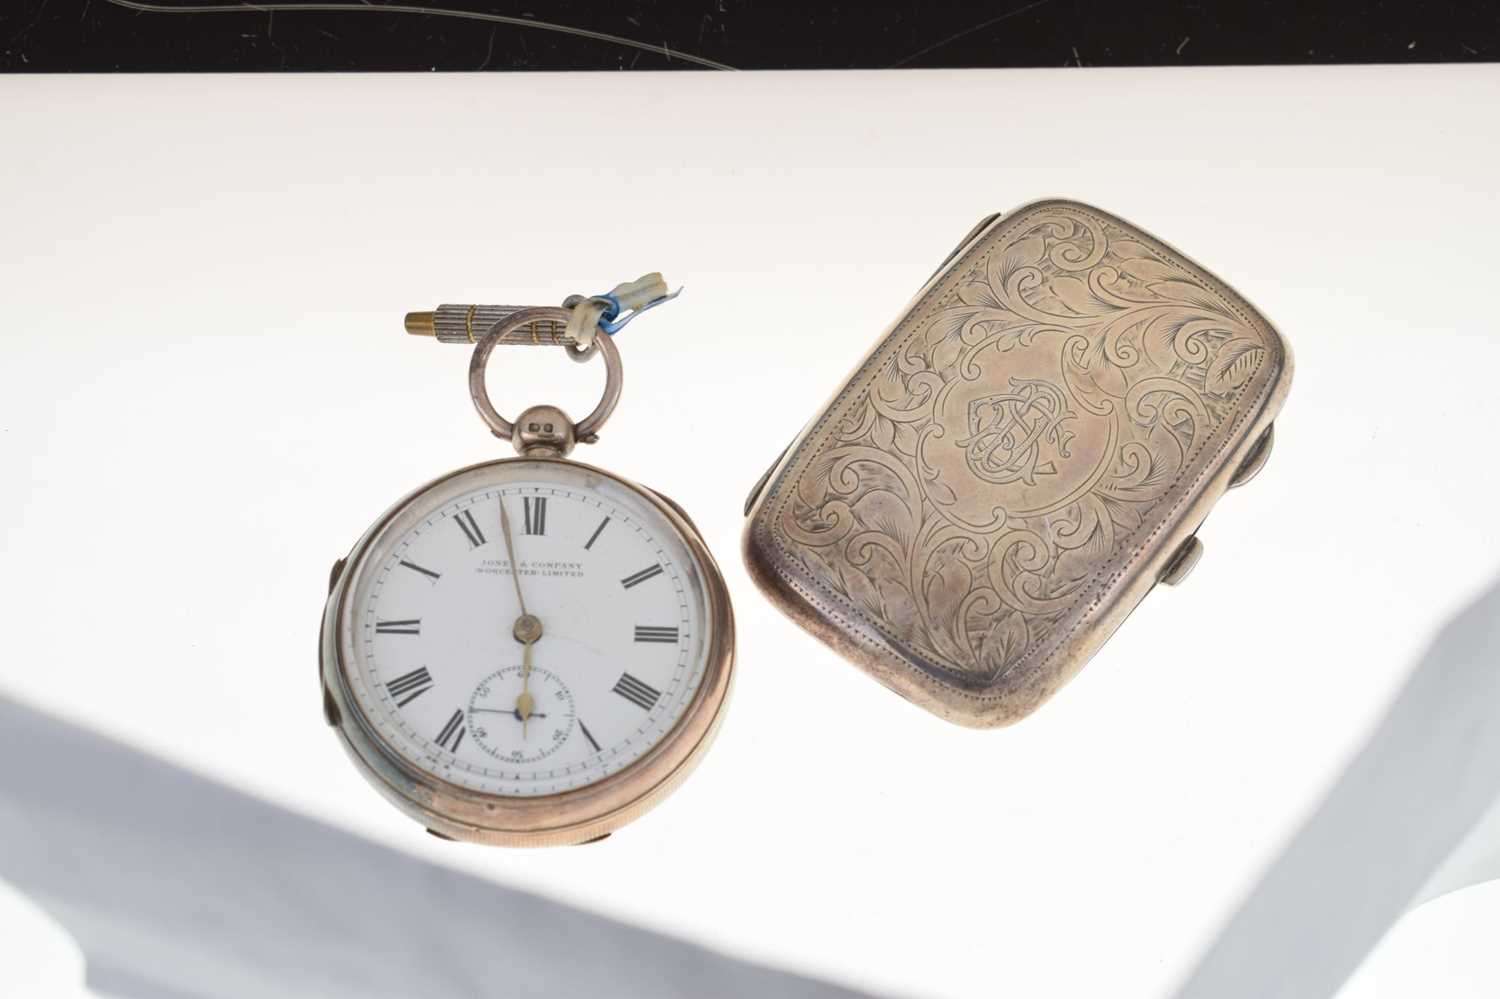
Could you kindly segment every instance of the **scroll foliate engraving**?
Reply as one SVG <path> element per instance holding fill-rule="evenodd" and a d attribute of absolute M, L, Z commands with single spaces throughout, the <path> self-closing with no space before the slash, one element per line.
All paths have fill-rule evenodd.
<path fill-rule="evenodd" d="M 1267 359 L 1283 360 L 1278 335 L 1201 273 L 1109 217 L 1080 205 L 1052 202 L 1021 212 L 965 253 L 900 324 L 798 449 L 761 515 L 770 541 L 815 589 L 891 641 L 934 678 L 971 690 L 987 688 L 1075 625 L 1085 601 L 1100 588 L 1103 567 L 1120 564 L 1166 511 L 1164 501 L 1222 442 L 1248 388 L 1268 386 Z"/>

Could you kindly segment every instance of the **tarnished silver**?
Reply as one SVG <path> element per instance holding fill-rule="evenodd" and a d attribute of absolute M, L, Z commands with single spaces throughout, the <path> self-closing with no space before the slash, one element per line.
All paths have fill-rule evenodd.
<path fill-rule="evenodd" d="M 444 304 L 430 312 L 412 312 L 407 314 L 405 324 L 408 333 L 433 337 L 442 343 L 475 345 L 495 324 L 506 323 L 517 313 L 534 311 L 537 307 L 529 306 L 466 304 Z M 588 337 L 586 344 L 568 330 L 568 319 L 559 320 L 554 317 L 537 317 L 522 323 L 507 326 L 507 331 L 498 343 L 505 345 L 530 346 L 563 346 L 572 360 L 582 363 L 591 359 L 598 350 L 597 335 Z M 577 306 L 586 302 L 595 302 L 607 307 L 613 304 L 608 299 L 598 296 L 584 296 L 574 294 L 564 299 L 563 310 L 569 313 Z"/>
<path fill-rule="evenodd" d="M 1030 713 L 1079 670 L 1155 585 L 1182 581 L 1203 552 L 1195 532 L 1226 490 L 1250 480 L 1270 454 L 1271 425 L 1289 390 L 1293 364 L 1287 342 L 1244 298 L 1164 242 L 1114 215 L 1074 202 L 1051 200 L 985 219 L 959 246 L 751 494 L 743 549 L 751 577 L 792 619 L 905 698 L 951 721 L 980 728 L 1008 724 Z"/>
<path fill-rule="evenodd" d="M 493 347 L 503 343 L 515 343 L 515 331 L 543 323 L 567 322 L 570 310 L 559 307 L 536 307 L 517 310 L 494 324 L 476 343 L 469 370 L 469 388 L 471 397 L 482 419 L 496 436 L 514 442 L 521 453 L 526 453 L 517 437 L 516 425 L 499 414 L 490 399 L 485 382 L 486 369 Z M 593 411 L 573 427 L 573 435 L 578 443 L 595 443 L 598 438 L 598 432 L 612 413 L 619 399 L 623 384 L 623 375 L 619 352 L 608 335 L 597 337 L 594 343 L 606 366 L 606 383 L 602 397 Z"/>
<path fill-rule="evenodd" d="M 441 342 L 472 345 L 497 324 L 504 323 L 519 312 L 533 310 L 530 306 L 468 304 L 442 304 L 431 315 L 431 335 Z M 566 334 L 567 318 L 566 313 L 560 320 L 554 317 L 538 317 L 529 322 L 510 326 L 504 342 L 508 344 L 544 346 L 576 346 L 574 339 Z"/>
<path fill-rule="evenodd" d="M 572 451 L 576 443 L 576 428 L 565 412 L 556 406 L 541 405 L 532 407 L 521 414 L 515 422 L 512 443 L 519 454 L 532 457 L 565 457 Z"/>

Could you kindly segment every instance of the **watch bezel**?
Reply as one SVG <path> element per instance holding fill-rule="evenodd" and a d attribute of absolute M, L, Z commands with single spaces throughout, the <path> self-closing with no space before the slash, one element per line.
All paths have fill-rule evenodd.
<path fill-rule="evenodd" d="M 733 617 L 723 576 L 696 527 L 670 499 L 612 472 L 567 458 L 516 457 L 478 463 L 441 475 L 401 498 L 365 532 L 348 556 L 325 605 L 319 664 L 326 699 L 336 708 L 332 723 L 360 772 L 392 803 L 436 834 L 458 840 L 516 846 L 544 846 L 583 842 L 604 836 L 643 814 L 680 784 L 703 755 L 717 730 L 732 679 L 734 651 Z M 549 795 L 507 796 L 468 789 L 417 767 L 387 743 L 352 692 L 339 636 L 350 609 L 349 600 L 373 543 L 395 519 L 425 495 L 459 477 L 487 469 L 520 464 L 569 466 L 599 475 L 634 493 L 666 519 L 696 562 L 702 574 L 709 631 L 702 679 L 680 716 L 662 738 L 634 762 L 588 785 Z"/>

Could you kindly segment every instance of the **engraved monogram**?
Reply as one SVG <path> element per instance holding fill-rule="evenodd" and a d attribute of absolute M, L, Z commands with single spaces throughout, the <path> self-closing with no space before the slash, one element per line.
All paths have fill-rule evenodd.
<path fill-rule="evenodd" d="M 1260 372 L 1277 336 L 1197 272 L 1109 218 L 1079 205 L 1053 202 L 1016 215 L 967 253 L 907 316 L 831 407 L 826 421 L 803 442 L 769 500 L 763 517 L 780 557 L 829 602 L 910 653 L 921 669 L 969 689 L 982 688 L 1064 639 L 1109 566 L 1128 556 L 1171 509 L 1162 500 L 1203 466 L 1246 386 L 1270 383 Z"/>
<path fill-rule="evenodd" d="M 1012 392 L 981 397 L 968 403 L 969 436 L 956 443 L 965 449 L 970 470 L 978 477 L 994 484 L 1005 484 L 1018 480 L 1034 485 L 1037 475 L 1056 474 L 1056 462 L 1043 459 L 1043 451 L 1061 458 L 1069 457 L 1067 442 L 1073 435 L 1063 427 L 1063 422 L 1077 415 L 1068 410 L 1063 392 L 1053 384 L 1040 381 L 1010 378 Z"/>

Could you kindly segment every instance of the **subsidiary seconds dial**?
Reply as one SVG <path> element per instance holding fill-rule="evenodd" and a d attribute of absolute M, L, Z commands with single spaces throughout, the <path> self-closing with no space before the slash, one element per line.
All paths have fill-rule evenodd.
<path fill-rule="evenodd" d="M 639 491 L 578 464 L 549 461 L 502 462 L 419 495 L 372 541 L 359 567 L 341 637 L 350 690 L 379 738 L 410 765 L 463 788 L 506 796 L 548 795 L 592 784 L 640 760 L 679 724 L 703 681 L 710 642 L 704 569 L 674 524 Z"/>
<path fill-rule="evenodd" d="M 544 669 L 533 668 L 528 675 L 523 665 L 500 670 L 481 681 L 471 697 L 468 708 L 468 728 L 476 742 L 493 757 L 507 763 L 531 763 L 551 755 L 567 743 L 576 723 L 576 714 L 571 693 L 556 674 Z M 524 713 L 520 704 L 524 693 L 532 698 Z"/>

